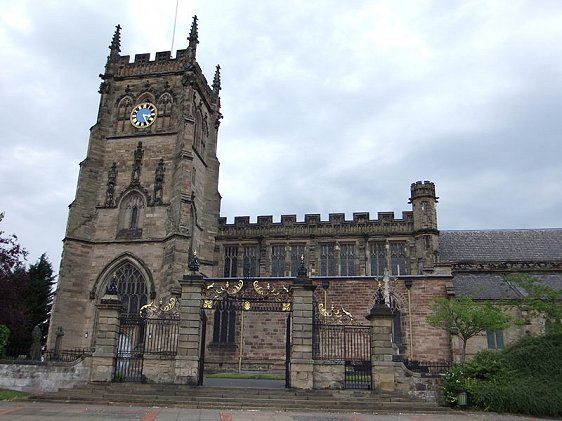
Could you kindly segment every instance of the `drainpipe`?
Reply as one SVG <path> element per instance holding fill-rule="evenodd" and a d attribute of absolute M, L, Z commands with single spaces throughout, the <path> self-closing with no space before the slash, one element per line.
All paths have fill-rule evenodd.
<path fill-rule="evenodd" d="M 413 283 L 412 279 L 405 279 L 405 287 L 407 288 L 408 308 L 409 330 L 409 336 L 410 342 L 409 351 L 409 355 L 410 361 L 414 359 L 413 333 L 412 321 L 411 300 L 411 288 Z"/>

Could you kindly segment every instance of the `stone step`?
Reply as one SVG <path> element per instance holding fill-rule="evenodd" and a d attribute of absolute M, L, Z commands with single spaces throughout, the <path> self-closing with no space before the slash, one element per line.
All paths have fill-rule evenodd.
<path fill-rule="evenodd" d="M 241 409 L 265 409 L 330 411 L 347 410 L 357 411 L 400 410 L 440 411 L 445 409 L 439 408 L 436 404 L 411 400 L 404 396 L 374 393 L 368 391 L 330 390 L 259 389 L 255 388 L 223 388 L 197 387 L 182 385 L 139 384 L 113 383 L 108 385 L 91 384 L 55 392 L 32 396 L 31 399 L 57 402 L 124 403 L 152 406 L 174 406 L 200 408 Z"/>

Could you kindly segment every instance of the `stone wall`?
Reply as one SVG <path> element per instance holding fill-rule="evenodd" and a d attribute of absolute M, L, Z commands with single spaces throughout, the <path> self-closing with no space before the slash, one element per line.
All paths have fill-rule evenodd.
<path fill-rule="evenodd" d="M 395 379 L 395 391 L 399 393 L 415 399 L 431 402 L 438 402 L 440 398 L 440 392 L 443 376 L 423 373 L 416 373 L 409 370 L 400 362 L 394 363 Z"/>
<path fill-rule="evenodd" d="M 85 358 L 72 363 L 49 362 L 29 364 L 17 363 L 0 363 L 0 388 L 36 393 L 49 392 L 56 391 L 62 388 L 71 388 L 77 385 L 87 383 L 90 376 L 90 357 Z"/>
<path fill-rule="evenodd" d="M 345 367 L 343 362 L 337 363 L 331 363 L 316 361 L 314 363 L 314 389 L 344 389 L 345 385 Z"/>
<path fill-rule="evenodd" d="M 287 313 L 242 311 L 236 313 L 236 335 L 234 344 L 222 345 L 213 343 L 214 317 L 214 311 L 207 309 L 207 328 L 206 332 L 207 346 L 205 357 L 205 369 L 213 371 L 234 371 L 238 369 L 240 356 L 243 370 L 261 371 L 284 370 L 286 347 L 286 337 Z M 242 333 L 242 316 L 244 320 L 244 329 Z M 242 339 L 242 347 L 239 346 Z"/>

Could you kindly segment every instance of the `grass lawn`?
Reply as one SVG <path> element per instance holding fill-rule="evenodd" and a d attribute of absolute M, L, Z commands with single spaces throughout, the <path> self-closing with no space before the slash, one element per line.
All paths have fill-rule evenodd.
<path fill-rule="evenodd" d="M 238 379 L 256 379 L 279 380 L 285 380 L 285 373 L 246 373 L 224 372 L 221 373 L 210 373 L 205 375 L 205 377 L 210 378 L 215 378 Z"/>
<path fill-rule="evenodd" d="M 0 389 L 0 400 L 13 400 L 25 398 L 30 395 L 29 394 L 29 393 L 18 391 L 2 389 Z"/>

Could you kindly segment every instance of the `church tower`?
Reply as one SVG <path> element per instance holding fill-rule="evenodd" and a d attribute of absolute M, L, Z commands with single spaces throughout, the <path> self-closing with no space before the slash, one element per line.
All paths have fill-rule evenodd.
<path fill-rule="evenodd" d="M 99 92 L 101 96 L 97 121 L 91 129 L 87 155 L 81 163 L 75 199 L 70 206 L 57 291 L 53 308 L 48 347 L 54 347 L 54 332 L 60 325 L 65 333 L 64 348 L 95 346 L 96 305 L 112 284 L 118 291 L 126 313 L 137 314 L 141 306 L 151 301 L 177 294 L 179 281 L 186 272 L 190 252 L 197 251 L 203 274 L 212 274 L 216 233 L 220 207 L 218 188 L 219 163 L 216 155 L 217 137 L 220 120 L 220 69 L 218 65 L 210 87 L 196 59 L 198 41 L 197 18 L 193 18 L 187 49 L 177 51 L 174 59 L 169 51 L 157 52 L 153 61 L 148 54 L 136 54 L 132 63 L 129 56 L 120 55 L 121 27 L 117 26 L 112 41 Z"/>

